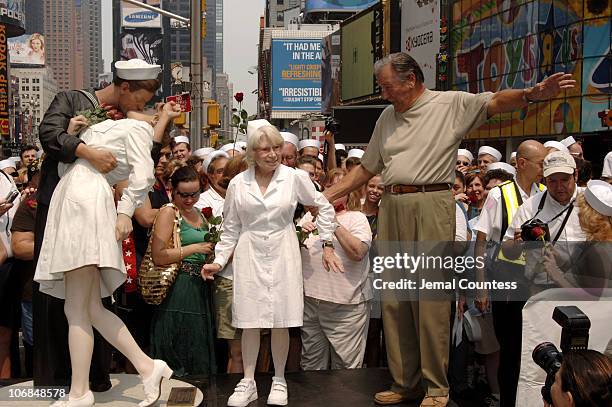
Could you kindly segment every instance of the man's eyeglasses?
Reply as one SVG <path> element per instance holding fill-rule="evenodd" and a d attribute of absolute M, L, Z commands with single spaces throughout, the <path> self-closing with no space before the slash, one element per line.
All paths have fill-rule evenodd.
<path fill-rule="evenodd" d="M 456 165 L 466 166 L 470 166 L 471 163 L 466 161 L 457 160 L 456 163 Z"/>
<path fill-rule="evenodd" d="M 169 160 L 172 158 L 172 153 L 170 152 L 166 152 L 168 153 L 163 153 L 162 152 L 161 157 L 163 157 Z"/>
<path fill-rule="evenodd" d="M 184 192 L 176 191 L 176 194 L 180 196 L 180 197 L 184 199 L 191 198 L 195 198 L 200 195 L 200 191 L 190 192 Z"/>

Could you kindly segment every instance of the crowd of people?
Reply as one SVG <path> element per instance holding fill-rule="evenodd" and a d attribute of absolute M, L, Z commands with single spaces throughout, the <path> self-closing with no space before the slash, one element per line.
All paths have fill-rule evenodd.
<path fill-rule="evenodd" d="M 612 240 L 612 152 L 605 157 L 601 180 L 594 180 L 580 143 L 570 136 L 560 142 L 523 141 L 505 164 L 501 151 L 484 145 L 476 153 L 458 148 L 464 136 L 490 116 L 549 98 L 574 85 L 568 75 L 556 74 L 530 89 L 477 94 L 427 91 L 419 65 L 405 53 L 385 57 L 374 66 L 383 97 L 392 104 L 381 114 L 367 149 L 347 149 L 327 131 L 324 146 L 317 140 L 301 140 L 261 119 L 248 122 L 246 141 L 192 150 L 190 138 L 171 125 L 181 110 L 173 101 L 144 114 L 144 107 L 158 88 L 159 67 L 136 60 L 116 64 L 115 82 L 102 90 L 61 92 L 41 122 L 40 137 L 45 154 L 32 145 L 22 148 L 20 170 L 11 158 L 0 162 L 0 198 L 17 189 L 15 201 L 1 201 L 1 265 L 0 378 L 6 378 L 16 371 L 10 355 L 20 329 L 26 351 L 27 374 L 38 385 L 70 385 L 70 397 L 56 405 L 93 406 L 94 392 L 109 390 L 111 370 L 142 375 L 146 406 L 156 403 L 162 378 L 208 376 L 227 372 L 244 374 L 228 401 L 228 406 L 245 406 L 258 398 L 254 372 L 274 372 L 267 403 L 286 406 L 289 395 L 285 371 L 339 369 L 388 366 L 393 382 L 390 389 L 373 395 L 375 403 L 384 406 L 414 400 L 424 407 L 440 407 L 476 388 L 479 379 L 486 383 L 479 397 L 487 406 L 542 405 L 539 389 L 546 376 L 528 358 L 525 336 L 551 332 L 547 324 L 526 332 L 523 313 L 531 304 L 528 298 L 503 297 L 486 289 L 459 290 L 442 299 L 403 300 L 384 297 L 372 286 L 372 259 L 379 255 L 376 241 L 472 241 L 460 254 L 487 258 L 486 265 L 472 269 L 475 281 L 487 282 L 506 269 L 533 297 L 554 288 L 584 290 L 574 301 L 593 319 L 591 347 L 604 351 L 612 335 L 607 324 L 598 324 L 596 315 L 609 315 L 609 303 L 596 301 L 609 295 L 611 273 L 610 249 L 597 243 Z M 562 369 L 554 395 L 563 406 L 600 406 L 610 402 L 611 361 L 588 354 L 601 368 L 588 380 L 609 382 L 585 390 L 576 370 Z M 176 279 L 159 305 L 148 304 L 139 292 L 138 274 L 149 251 L 156 266 L 179 265 Z M 551 246 L 539 257 L 520 246 L 522 225 L 536 218 L 546 224 Z M 76 113 L 102 105 L 125 113 L 128 118 L 94 124 Z M 456 336 L 457 325 L 478 324 L 479 337 Z M 458 357 L 461 342 L 472 342 L 476 356 Z M 578 354 L 566 363 L 584 363 Z M 120 352 L 113 355 L 108 342 Z"/>

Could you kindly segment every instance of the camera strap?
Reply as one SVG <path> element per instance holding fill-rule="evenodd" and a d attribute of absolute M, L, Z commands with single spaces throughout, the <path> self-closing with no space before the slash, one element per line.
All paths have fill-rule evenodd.
<path fill-rule="evenodd" d="M 547 222 L 549 223 L 560 217 L 563 213 L 567 212 L 567 213 L 555 237 L 551 243 L 556 243 L 560 236 L 568 221 L 574 207 L 574 200 L 572 200 L 567 207 Z M 538 209 L 534 216 L 525 223 L 530 222 L 536 218 L 538 214 L 542 211 L 543 207 L 544 207 L 547 196 L 547 191 L 544 191 L 542 198 L 538 206 Z"/>

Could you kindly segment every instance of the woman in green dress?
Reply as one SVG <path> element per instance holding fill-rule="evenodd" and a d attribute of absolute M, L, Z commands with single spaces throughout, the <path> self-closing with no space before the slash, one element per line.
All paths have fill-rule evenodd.
<path fill-rule="evenodd" d="M 151 244 L 153 259 L 156 265 L 167 265 L 182 261 L 176 280 L 165 299 L 155 312 L 151 328 L 151 352 L 155 357 L 164 359 L 174 371 L 175 376 L 209 375 L 216 373 L 216 367 L 214 351 L 214 324 L 213 320 L 211 286 L 201 276 L 200 271 L 207 255 L 214 252 L 214 243 L 205 243 L 205 237 L 208 233 L 208 223 L 201 213 L 194 207 L 200 196 L 200 185 L 198 175 L 192 167 L 181 167 L 171 177 L 173 206 L 169 205 L 161 208 L 155 223 Z M 167 243 L 170 239 L 176 217 L 175 210 L 179 210 L 181 248 L 166 248 Z"/>

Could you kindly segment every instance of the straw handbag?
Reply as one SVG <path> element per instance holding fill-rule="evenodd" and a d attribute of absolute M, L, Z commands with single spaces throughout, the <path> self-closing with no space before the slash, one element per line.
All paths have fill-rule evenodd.
<path fill-rule="evenodd" d="M 151 234 L 146 253 L 142 261 L 138 275 L 138 285 L 139 291 L 143 299 L 147 304 L 156 305 L 161 304 L 166 297 L 169 290 L 175 281 L 181 265 L 180 261 L 172 264 L 161 266 L 154 265 L 151 248 L 152 237 L 154 233 L 155 223 L 154 223 Z M 180 235 L 180 226 L 181 218 L 179 210 L 171 203 L 164 205 L 164 207 L 173 207 L 175 211 L 175 217 L 174 221 L 173 232 L 167 244 L 167 248 L 180 248 L 181 244 Z"/>

